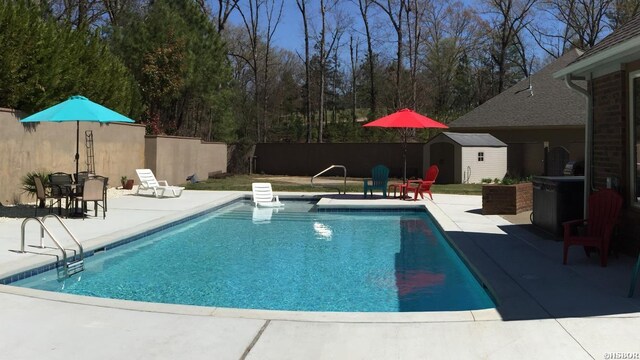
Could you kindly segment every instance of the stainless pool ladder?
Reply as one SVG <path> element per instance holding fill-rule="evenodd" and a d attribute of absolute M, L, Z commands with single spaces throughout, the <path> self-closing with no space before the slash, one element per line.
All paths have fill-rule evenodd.
<path fill-rule="evenodd" d="M 21 243 L 20 252 L 25 254 L 25 232 L 26 224 L 32 221 L 36 221 L 40 227 L 40 248 L 45 248 L 44 243 L 44 234 L 45 231 L 60 251 L 61 251 L 63 268 L 58 267 L 58 276 L 61 277 L 66 278 L 84 270 L 84 254 L 83 247 L 70 230 L 64 223 L 61 218 L 54 214 L 50 214 L 39 219 L 36 217 L 31 217 L 27 218 L 22 222 L 21 231 Z M 61 224 L 78 248 L 78 250 L 72 249 L 65 249 L 47 227 L 44 222 L 49 218 L 55 218 Z M 72 251 L 74 255 L 68 256 L 67 251 Z"/>
<path fill-rule="evenodd" d="M 331 166 L 327 168 L 315 175 L 311 178 L 311 186 L 315 187 L 319 187 L 320 186 L 326 188 L 337 189 L 339 195 L 340 193 L 340 188 L 336 186 L 335 187 L 330 185 L 325 184 L 319 185 L 318 184 L 314 184 L 314 180 L 321 175 L 335 168 L 342 168 L 343 170 L 344 183 L 343 188 L 343 194 L 346 194 L 346 186 L 347 170 L 345 166 L 341 165 L 331 165 Z"/>

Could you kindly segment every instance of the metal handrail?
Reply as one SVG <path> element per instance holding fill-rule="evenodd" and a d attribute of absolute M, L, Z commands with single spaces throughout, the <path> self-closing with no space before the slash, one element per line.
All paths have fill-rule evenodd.
<path fill-rule="evenodd" d="M 54 214 L 48 214 L 43 217 L 41 223 L 42 221 L 43 226 L 41 228 L 41 235 L 40 244 L 41 248 L 43 248 L 44 232 L 45 227 L 44 226 L 44 222 L 45 222 L 47 218 L 56 218 L 58 221 L 66 231 L 67 233 L 76 244 L 78 246 L 79 250 L 80 260 L 84 259 L 84 254 L 83 247 L 73 234 L 72 234 L 70 230 L 62 220 L 60 217 Z"/>
<path fill-rule="evenodd" d="M 345 166 L 341 165 L 331 165 L 331 166 L 327 168 L 315 175 L 311 178 L 311 186 L 320 186 L 314 184 L 314 179 L 318 177 L 328 171 L 334 168 L 342 168 L 344 172 L 344 186 L 343 193 L 346 194 L 346 186 L 347 170 Z M 335 188 L 330 186 L 322 185 L 323 187 L 330 188 Z M 337 186 L 335 189 L 337 189 L 339 194 L 340 194 L 340 190 Z"/>
<path fill-rule="evenodd" d="M 65 250 L 62 246 L 51 233 L 40 219 L 34 217 L 30 217 L 25 219 L 22 223 L 21 228 L 21 245 L 20 252 L 25 254 L 25 229 L 26 225 L 29 221 L 33 220 L 37 221 L 40 225 L 41 231 L 45 231 L 50 237 L 62 253 L 63 259 L 63 263 L 66 267 L 67 261 L 67 255 Z"/>

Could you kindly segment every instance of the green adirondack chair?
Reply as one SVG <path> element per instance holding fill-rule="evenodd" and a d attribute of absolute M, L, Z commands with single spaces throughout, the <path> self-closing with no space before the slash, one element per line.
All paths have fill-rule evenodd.
<path fill-rule="evenodd" d="M 383 165 L 377 165 L 372 168 L 372 178 L 364 178 L 364 197 L 366 198 L 368 191 L 373 197 L 373 190 L 379 189 L 383 192 L 383 197 L 387 197 L 387 186 L 389 173 L 389 169 Z"/>

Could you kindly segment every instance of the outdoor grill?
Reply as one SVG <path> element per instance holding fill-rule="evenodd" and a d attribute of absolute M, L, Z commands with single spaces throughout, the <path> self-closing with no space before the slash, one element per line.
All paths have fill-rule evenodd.
<path fill-rule="evenodd" d="M 562 236 L 563 232 L 563 222 L 583 218 L 583 206 L 584 176 L 535 176 L 532 178 L 533 192 L 533 206 L 532 223 L 558 236 Z"/>
<path fill-rule="evenodd" d="M 563 171 L 563 175 L 566 176 L 580 176 L 584 175 L 584 163 L 581 161 L 569 161 L 565 166 Z"/>

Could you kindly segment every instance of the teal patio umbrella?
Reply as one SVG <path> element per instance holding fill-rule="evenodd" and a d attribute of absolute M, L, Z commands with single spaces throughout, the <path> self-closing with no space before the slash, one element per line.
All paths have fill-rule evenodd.
<path fill-rule="evenodd" d="M 79 121 L 106 123 L 118 122 L 127 123 L 134 123 L 135 121 L 108 108 L 94 102 L 80 95 L 76 95 L 70 97 L 65 101 L 27 117 L 21 120 L 22 123 L 41 122 L 63 122 L 76 121 L 76 152 L 75 156 L 76 168 L 76 179 L 79 172 Z"/>

